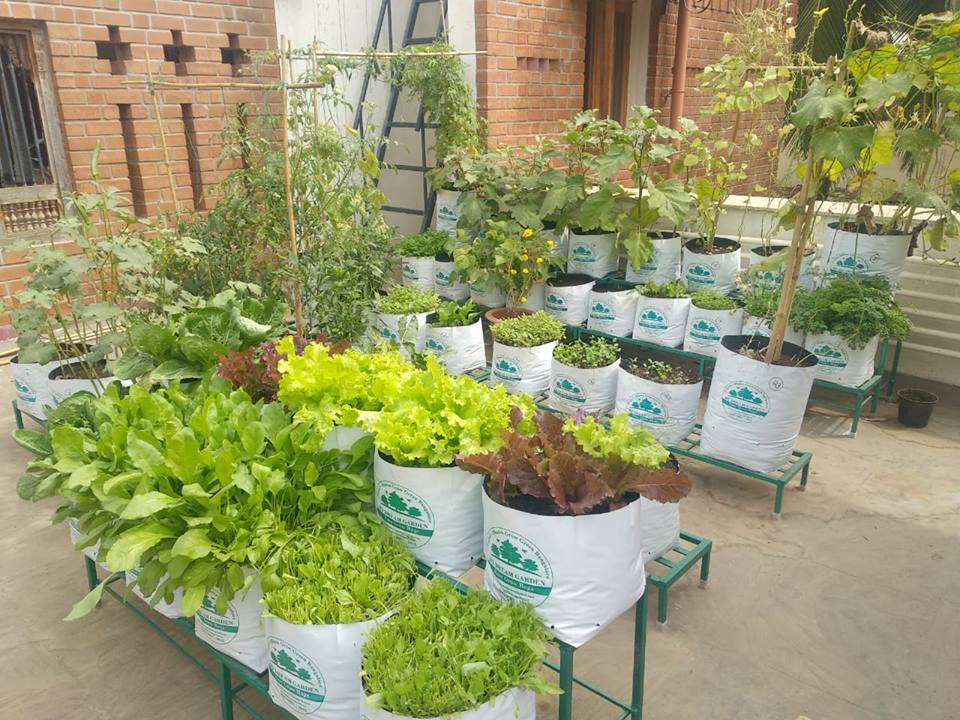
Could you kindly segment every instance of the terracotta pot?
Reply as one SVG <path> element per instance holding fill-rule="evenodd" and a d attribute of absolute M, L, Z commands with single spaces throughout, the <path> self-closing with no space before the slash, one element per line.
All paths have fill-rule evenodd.
<path fill-rule="evenodd" d="M 490 325 L 494 325 L 503 320 L 521 316 L 534 314 L 531 311 L 520 308 L 496 308 L 487 311 L 484 316 Z"/>

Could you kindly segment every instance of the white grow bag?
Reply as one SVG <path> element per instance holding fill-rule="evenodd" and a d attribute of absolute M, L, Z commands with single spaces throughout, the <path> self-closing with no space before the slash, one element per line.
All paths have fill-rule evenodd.
<path fill-rule="evenodd" d="M 453 238 L 457 238 L 457 227 L 460 215 L 460 201 L 462 193 L 460 191 L 447 189 L 442 189 L 437 192 L 436 203 L 436 214 L 435 229 L 442 232 L 445 232 Z"/>
<path fill-rule="evenodd" d="M 639 500 L 612 512 L 577 516 L 539 516 L 499 505 L 484 493 L 483 504 L 485 571 L 485 588 L 497 598 L 529 602 L 557 638 L 575 647 L 583 645 L 622 613 L 634 605 L 644 592 L 645 576 L 641 538 L 642 514 Z"/>
<path fill-rule="evenodd" d="M 371 434 L 356 426 L 348 426 L 336 425 L 327 433 L 322 446 L 322 450 L 339 450 L 345 452 L 350 451 L 354 444 L 362 438 Z"/>
<path fill-rule="evenodd" d="M 383 338 L 397 344 L 404 355 L 407 351 L 403 346 L 407 344 L 413 344 L 416 352 L 422 352 L 425 340 L 426 319 L 431 313 L 426 312 L 406 315 L 377 313 L 377 326 L 378 334 Z"/>
<path fill-rule="evenodd" d="M 173 602 L 167 603 L 161 598 L 151 607 L 165 617 L 172 619 L 177 619 L 183 617 L 182 606 L 182 588 L 177 588 L 174 592 L 174 597 Z M 128 587 L 137 580 L 142 569 L 139 568 L 126 571 L 125 576 L 125 580 Z M 133 593 L 149 605 L 151 601 L 151 597 L 147 597 L 141 590 L 139 586 L 134 585 L 132 589 Z M 157 584 L 158 588 L 162 585 L 166 578 L 164 575 Z"/>
<path fill-rule="evenodd" d="M 691 305 L 691 298 L 656 298 L 641 295 L 638 299 L 632 333 L 634 338 L 650 341 L 668 347 L 678 347 L 683 344 L 689 310 Z"/>
<path fill-rule="evenodd" d="M 567 270 L 571 273 L 583 273 L 595 278 L 601 278 L 618 269 L 619 265 L 619 258 L 617 254 L 616 239 L 616 233 L 582 234 L 571 232 Z"/>
<path fill-rule="evenodd" d="M 10 365 L 12 373 L 18 408 L 23 412 L 40 419 L 45 419 L 43 406 L 50 403 L 49 396 L 49 373 L 60 364 L 55 360 L 46 364 L 34 363 L 23 363 L 11 361 Z"/>
<path fill-rule="evenodd" d="M 45 403 L 51 407 L 55 407 L 74 394 L 81 392 L 88 392 L 98 396 L 102 394 L 103 389 L 112 382 L 117 380 L 112 376 L 101 378 L 96 381 L 84 378 L 74 379 L 48 378 L 48 391 Z M 60 366 L 56 364 L 50 372 L 54 371 Z"/>
<path fill-rule="evenodd" d="M 785 261 L 766 268 L 759 268 L 751 274 L 750 282 L 760 287 L 771 289 L 779 288 L 782 284 L 785 272 Z M 816 286 L 815 252 L 811 251 L 803 256 L 797 282 L 799 288 L 812 289 Z M 751 268 L 767 261 L 772 255 L 766 256 L 756 252 L 764 247 L 752 248 L 749 254 L 749 264 Z M 785 250 L 787 246 L 780 247 L 774 246 L 774 250 L 778 252 Z"/>
<path fill-rule="evenodd" d="M 553 350 L 557 343 L 553 342 L 533 347 L 514 347 L 494 341 L 491 368 L 491 381 L 494 385 L 503 384 L 509 392 L 524 392 L 535 395 L 549 389 Z"/>
<path fill-rule="evenodd" d="M 642 426 L 649 431 L 664 445 L 674 445 L 688 436 L 695 426 L 703 383 L 702 379 L 694 384 L 664 384 L 638 377 L 621 367 L 618 375 L 616 405 L 616 413 L 627 413 L 630 423 Z"/>
<path fill-rule="evenodd" d="M 99 567 L 109 573 L 112 572 L 105 562 L 98 561 L 98 556 L 101 542 L 97 541 L 95 544 L 82 548 L 81 551 L 86 557 L 96 562 Z M 81 539 L 82 534 L 78 526 L 75 518 L 68 518 L 67 522 L 70 540 L 75 550 L 78 543 Z"/>
<path fill-rule="evenodd" d="M 545 311 L 567 325 L 582 325 L 589 317 L 590 294 L 594 284 L 593 279 L 583 283 L 574 285 L 550 285 L 549 280 L 546 286 L 544 307 Z"/>
<path fill-rule="evenodd" d="M 194 628 L 197 638 L 207 643 L 219 651 L 237 660 L 258 673 L 265 672 L 268 664 L 267 645 L 261 619 L 262 608 L 261 604 L 262 592 L 258 576 L 247 592 L 239 591 L 228 604 L 223 615 L 216 611 L 216 603 L 220 589 L 215 588 L 206 594 L 196 614 Z M 248 575 L 253 571 L 244 571 Z"/>
<path fill-rule="evenodd" d="M 589 311 L 587 321 L 587 328 L 620 337 L 629 337 L 633 328 L 637 304 L 639 296 L 633 288 L 629 289 L 609 291 L 599 291 L 595 288 L 589 292 Z"/>
<path fill-rule="evenodd" d="M 741 334 L 766 338 L 770 337 L 772 330 L 772 321 L 745 313 L 744 312 L 743 318 Z M 785 341 L 800 346 L 804 346 L 804 334 L 794 329 L 788 325 L 784 337 Z"/>
<path fill-rule="evenodd" d="M 554 242 L 554 246 L 551 250 L 551 253 L 560 257 L 566 260 L 569 255 L 569 243 L 570 233 L 568 228 L 564 228 L 559 234 L 555 228 L 545 228 L 540 232 L 543 237 Z"/>
<path fill-rule="evenodd" d="M 743 317 L 742 309 L 738 308 L 727 310 L 712 310 L 700 308 L 691 302 L 684 335 L 683 350 L 713 357 L 717 355 L 721 338 L 727 335 L 736 335 L 741 333 Z"/>
<path fill-rule="evenodd" d="M 482 493 L 482 477 L 456 467 L 424 468 L 398 466 L 388 461 L 378 451 L 374 459 L 375 511 L 390 531 L 408 547 L 416 559 L 454 577 L 460 576 L 475 564 L 482 554 L 482 514 L 480 497 Z"/>
<path fill-rule="evenodd" d="M 651 235 L 650 239 L 653 246 L 652 256 L 639 268 L 635 269 L 628 260 L 625 275 L 625 279 L 630 282 L 644 283 L 653 282 L 659 285 L 676 280 L 680 277 L 681 270 L 682 238 L 678 235 L 671 235 L 662 237 Z"/>
<path fill-rule="evenodd" d="M 405 286 L 415 287 L 426 290 L 433 290 L 435 286 L 435 261 L 433 257 L 404 256 L 402 259 L 402 284 Z"/>
<path fill-rule="evenodd" d="M 413 718 L 388 712 L 382 709 L 365 707 L 361 716 L 361 720 L 536 720 L 536 696 L 532 690 L 515 688 L 511 688 L 488 702 L 471 709 L 441 717 L 425 718 Z M 495 662 L 496 658 L 491 659 Z"/>
<path fill-rule="evenodd" d="M 476 305 L 489 308 L 499 308 L 504 306 L 506 302 L 506 293 L 501 289 L 494 287 L 484 287 L 469 285 L 469 295 L 472 302 Z"/>
<path fill-rule="evenodd" d="M 805 408 L 815 376 L 817 360 L 813 355 L 805 355 L 802 367 L 769 364 L 741 355 L 736 351 L 752 339 L 748 335 L 728 336 L 722 341 L 711 383 L 701 435 L 701 452 L 711 457 L 729 461 L 757 472 L 769 472 L 778 468 L 790 459 L 803 419 Z M 784 350 L 795 355 L 803 351 L 798 345 L 784 344 Z M 766 346 L 766 340 L 753 340 L 752 346 L 759 349 Z"/>
<path fill-rule="evenodd" d="M 679 502 L 663 503 L 647 499 L 641 496 L 640 500 L 641 508 L 641 543 L 643 550 L 643 559 L 645 563 L 660 557 L 672 549 L 679 543 L 680 529 L 680 523 Z"/>
<path fill-rule="evenodd" d="M 897 286 L 906 261 L 911 239 L 909 234 L 881 235 L 860 234 L 837 228 L 838 223 L 829 223 L 824 226 L 823 245 L 823 269 L 828 279 L 845 274 L 859 274 L 885 277 L 893 288 Z"/>
<path fill-rule="evenodd" d="M 357 720 L 363 710 L 364 696 L 360 677 L 362 648 L 370 631 L 386 617 L 359 623 L 332 625 L 301 625 L 290 623 L 269 614 L 264 617 L 269 655 L 269 694 L 272 701 L 301 720 Z"/>
<path fill-rule="evenodd" d="M 470 295 L 470 289 L 468 284 L 454 279 L 455 275 L 455 263 L 451 261 L 434 260 L 434 289 L 439 296 L 449 300 L 460 301 L 466 300 Z"/>
<path fill-rule="evenodd" d="M 521 308 L 534 312 L 539 311 L 544 309 L 545 299 L 545 284 L 541 282 L 539 283 L 533 283 L 525 296 L 527 301 L 522 302 L 517 298 L 508 298 L 506 306 L 510 308 Z"/>
<path fill-rule="evenodd" d="M 863 349 L 857 350 L 853 349 L 839 336 L 829 333 L 810 333 L 806 338 L 804 346 L 817 357 L 816 378 L 851 387 L 856 387 L 868 381 L 875 374 L 875 357 L 879 342 L 879 337 L 872 338 Z"/>
<path fill-rule="evenodd" d="M 428 324 L 425 331 L 424 352 L 436 355 L 448 373 L 452 375 L 459 375 L 479 367 L 484 367 L 486 363 L 486 353 L 481 319 L 479 318 L 469 326 L 449 327 L 434 327 Z"/>
<path fill-rule="evenodd" d="M 569 412 L 580 410 L 591 413 L 606 413 L 614 407 L 617 388 L 617 372 L 619 360 L 606 367 L 594 368 L 581 368 L 570 366 L 560 362 L 554 358 L 552 362 L 549 403 L 552 407 Z"/>
<path fill-rule="evenodd" d="M 692 251 L 688 243 L 683 246 L 682 257 L 682 271 L 681 278 L 691 293 L 703 288 L 712 289 L 722 295 L 728 294 L 735 288 L 734 280 L 740 269 L 740 245 L 736 242 L 736 249 L 726 253 L 703 254 Z M 724 238 L 717 238 L 716 242 L 721 242 Z"/>

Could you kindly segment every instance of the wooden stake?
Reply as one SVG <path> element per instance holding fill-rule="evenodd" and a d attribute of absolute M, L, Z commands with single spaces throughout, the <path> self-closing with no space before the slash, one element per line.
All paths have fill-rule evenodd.
<path fill-rule="evenodd" d="M 160 106 L 155 87 L 153 85 L 153 76 L 149 52 L 145 49 L 145 56 L 149 85 L 148 85 L 159 133 L 163 159 L 169 186 L 171 191 L 174 208 L 176 215 L 179 216 L 180 212 L 180 207 L 176 192 L 176 185 L 173 176 Z"/>
<path fill-rule="evenodd" d="M 299 259 L 292 189 L 289 136 L 289 92 L 285 82 L 289 79 L 289 69 L 285 60 L 285 53 L 287 46 L 285 35 L 281 35 L 279 60 L 282 96 L 282 121 L 281 130 L 283 146 L 285 193 L 290 243 L 291 261 L 296 268 L 299 264 Z M 304 336 L 302 303 L 299 285 L 299 278 L 295 277 L 292 290 L 294 310 L 295 327 L 298 335 Z"/>

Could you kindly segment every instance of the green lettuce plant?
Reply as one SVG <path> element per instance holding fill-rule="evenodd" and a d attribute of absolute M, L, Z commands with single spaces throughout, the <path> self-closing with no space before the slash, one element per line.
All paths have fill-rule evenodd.
<path fill-rule="evenodd" d="M 379 412 L 359 412 L 359 425 L 374 434 L 377 449 L 398 465 L 422 467 L 442 467 L 451 465 L 458 454 L 482 453 L 496 450 L 503 445 L 502 431 L 510 424 L 511 408 L 518 404 L 521 413 L 528 418 L 534 411 L 531 397 L 508 395 L 502 386 L 491 388 L 464 376 L 453 377 L 447 374 L 434 356 L 427 356 L 426 369 L 409 376 L 400 389 Z"/>
<path fill-rule="evenodd" d="M 469 300 L 461 304 L 453 301 L 443 302 L 438 306 L 436 316 L 430 323 L 431 326 L 440 328 L 447 327 L 463 327 L 474 324 L 480 316 L 480 312 L 472 302 Z"/>
<path fill-rule="evenodd" d="M 401 606 L 399 613 L 371 631 L 363 650 L 362 661 L 363 684 L 370 705 L 406 717 L 444 717 L 480 706 L 511 688 L 526 688 L 540 693 L 559 694 L 559 688 L 548 683 L 540 671 L 551 637 L 529 604 L 496 601 L 490 594 L 472 591 L 462 595 L 445 581 L 436 580 L 421 592 L 408 598 Z"/>
<path fill-rule="evenodd" d="M 446 233 L 433 230 L 428 230 L 422 233 L 405 238 L 398 243 L 397 250 L 401 256 L 424 257 L 433 257 L 445 250 L 450 238 Z"/>
<path fill-rule="evenodd" d="M 721 294 L 711 289 L 703 288 L 694 293 L 691 300 L 693 305 L 699 308 L 707 310 L 735 310 L 738 306 L 737 301 L 733 298 Z"/>
<path fill-rule="evenodd" d="M 440 302 L 439 298 L 434 292 L 414 287 L 395 285 L 377 300 L 376 311 L 380 313 L 399 315 L 411 315 L 436 310 Z"/>
<path fill-rule="evenodd" d="M 559 340 L 563 337 L 564 327 L 560 321 L 542 310 L 532 314 L 505 319 L 491 326 L 491 333 L 494 339 L 501 344 L 519 347 L 534 347 Z"/>
<path fill-rule="evenodd" d="M 280 578 L 280 586 L 264 594 L 263 603 L 270 614 L 290 623 L 304 625 L 329 625 L 358 623 L 376 619 L 395 610 L 412 591 L 417 575 L 416 563 L 409 550 L 381 525 L 371 524 L 362 528 L 327 527 L 318 532 L 313 530 L 298 530 L 266 560 L 265 566 L 269 575 Z"/>
<path fill-rule="evenodd" d="M 644 285 L 637 286 L 637 291 L 644 296 L 655 298 L 685 298 L 691 296 L 684 284 L 679 279 L 658 285 L 651 281 Z"/>
<path fill-rule="evenodd" d="M 568 366 L 587 369 L 606 367 L 616 362 L 620 354 L 619 347 L 615 342 L 598 337 L 585 340 L 577 340 L 570 343 L 558 344 L 554 349 L 553 356 L 555 360 Z"/>

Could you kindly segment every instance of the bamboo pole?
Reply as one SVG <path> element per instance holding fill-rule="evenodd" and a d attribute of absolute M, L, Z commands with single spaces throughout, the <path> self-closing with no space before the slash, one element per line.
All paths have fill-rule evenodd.
<path fill-rule="evenodd" d="M 282 96 L 282 124 L 281 128 L 283 148 L 283 160 L 286 204 L 290 244 L 291 260 L 295 267 L 299 265 L 299 259 L 292 189 L 289 135 L 289 91 L 285 83 L 289 78 L 289 70 L 284 55 L 287 46 L 285 36 L 281 34 L 279 59 Z M 298 278 L 294 278 L 292 290 L 296 331 L 299 336 L 304 336 L 302 304 Z"/>
<path fill-rule="evenodd" d="M 176 192 L 176 186 L 171 166 L 169 153 L 161 111 L 160 105 L 155 87 L 152 85 L 153 81 L 153 74 L 149 53 L 145 48 L 145 55 L 147 72 L 149 84 L 148 89 L 151 99 L 158 128 L 162 152 L 163 161 L 172 197 L 175 212 L 179 217 L 180 211 L 180 207 Z"/>

